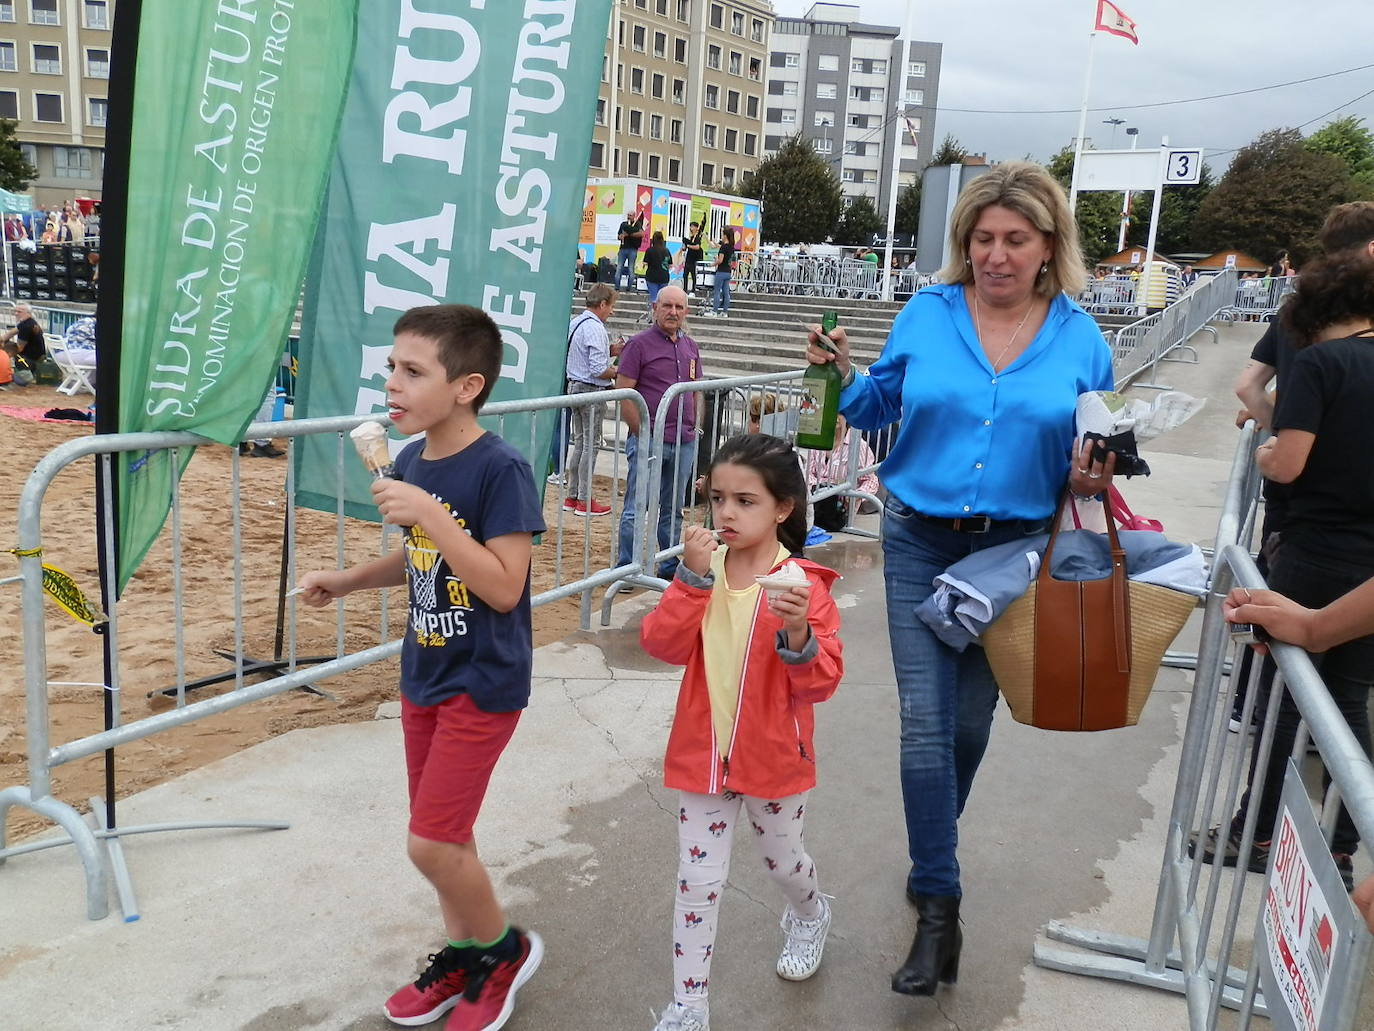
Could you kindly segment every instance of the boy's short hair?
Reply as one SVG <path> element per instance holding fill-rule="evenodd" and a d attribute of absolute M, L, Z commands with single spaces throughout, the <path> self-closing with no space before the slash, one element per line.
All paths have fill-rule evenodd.
<path fill-rule="evenodd" d="M 484 386 L 473 401 L 473 412 L 480 411 L 499 378 L 503 355 L 503 345 L 498 327 L 486 312 L 474 306 L 455 304 L 440 304 L 413 308 L 405 312 L 393 326 L 393 336 L 408 333 L 433 341 L 449 382 L 476 372 L 484 377 Z"/>
<path fill-rule="evenodd" d="M 1365 246 L 1374 240 L 1374 201 L 1357 201 L 1337 206 L 1330 211 L 1319 233 L 1319 242 L 1326 255 L 1334 255 L 1346 250 Z"/>

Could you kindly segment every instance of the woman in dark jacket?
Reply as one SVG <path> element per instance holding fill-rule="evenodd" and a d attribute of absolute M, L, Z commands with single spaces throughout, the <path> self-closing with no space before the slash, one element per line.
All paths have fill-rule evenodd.
<path fill-rule="evenodd" d="M 645 277 L 650 305 L 655 304 L 660 289 L 669 283 L 672 257 L 661 231 L 656 231 L 652 234 L 650 247 L 645 254 Z"/>

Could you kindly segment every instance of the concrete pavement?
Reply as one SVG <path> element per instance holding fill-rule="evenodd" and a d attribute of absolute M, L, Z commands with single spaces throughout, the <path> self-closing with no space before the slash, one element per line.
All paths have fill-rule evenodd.
<path fill-rule="evenodd" d="M 961 829 L 966 941 L 958 986 L 927 1000 L 891 994 L 887 977 L 904 956 L 915 922 L 903 896 L 906 859 L 896 767 L 897 716 L 883 611 L 881 555 L 877 542 L 839 537 L 811 555 L 838 568 L 848 675 L 836 698 L 817 709 L 820 779 L 808 820 L 809 844 L 836 915 L 824 966 L 809 983 L 787 984 L 774 975 L 782 905 L 746 840 L 738 841 L 712 976 L 712 1018 L 717 1031 L 788 1029 L 1140 1029 L 1187 1026 L 1183 1001 L 1176 996 L 1037 969 L 1029 961 L 1038 930 L 1052 918 L 1142 937 L 1148 929 L 1190 677 L 1165 669 L 1139 728 L 1098 734 L 1056 735 L 1017 726 L 1003 710 Z M 190 819 L 283 818 L 292 828 L 277 832 L 191 832 L 130 838 L 125 847 L 143 912 L 139 923 L 87 922 L 78 863 L 69 849 L 19 857 L 0 868 L 0 1031 L 56 1028 L 231 1031 L 382 1030 L 381 1002 L 443 938 L 430 891 L 404 858 L 405 800 L 399 723 L 383 721 L 292 732 L 123 802 L 125 824 Z M 642 655 L 637 626 L 652 597 L 617 603 L 614 628 L 579 634 L 537 651 L 533 702 L 494 778 L 479 828 L 483 854 L 515 922 L 540 931 L 549 949 L 543 967 L 522 995 L 511 1029 L 647 1029 L 672 995 L 669 956 L 676 802 L 661 785 L 661 761 L 679 673 Z M 1220 344 L 1201 339 L 1202 364 L 1167 367 L 1175 387 L 1215 398 L 1194 422 L 1146 448 L 1156 475 L 1125 490 L 1135 511 L 1162 519 L 1171 537 L 1209 542 L 1234 445 L 1229 384 L 1261 327 L 1224 328 Z"/>

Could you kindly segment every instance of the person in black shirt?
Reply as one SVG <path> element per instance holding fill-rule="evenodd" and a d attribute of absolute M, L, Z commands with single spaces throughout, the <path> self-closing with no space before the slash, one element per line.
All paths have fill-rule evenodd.
<path fill-rule="evenodd" d="M 710 316 L 727 317 L 730 300 L 730 283 L 736 254 L 733 229 L 725 227 L 719 247 L 714 271 L 712 304 L 703 314 Z"/>
<path fill-rule="evenodd" d="M 696 277 L 698 264 L 704 257 L 704 250 L 702 244 L 702 230 L 699 222 L 692 222 L 689 227 L 689 233 L 682 238 L 683 250 L 683 288 L 690 295 L 694 293 L 697 283 Z"/>
<path fill-rule="evenodd" d="M 1374 396 L 1374 257 L 1360 251 L 1345 251 L 1310 264 L 1280 316 L 1299 349 L 1284 379 L 1274 412 L 1272 436 L 1256 450 L 1257 466 L 1266 479 L 1290 486 L 1278 550 L 1272 554 L 1268 586 L 1307 607 L 1322 607 L 1374 575 L 1374 423 L 1368 417 L 1369 398 Z M 1258 776 L 1258 750 L 1252 753 L 1249 787 L 1222 846 L 1220 828 L 1213 828 L 1204 859 L 1210 861 L 1224 847 L 1224 863 L 1263 872 L 1268 861 L 1269 841 L 1278 811 L 1284 773 L 1301 717 L 1289 694 L 1283 693 L 1267 768 Z M 1367 755 L 1371 753 L 1367 703 L 1374 680 L 1374 635 L 1368 635 L 1311 656 L 1329 693 Z M 1352 821 L 1342 806 L 1330 846 L 1349 888 L 1354 884 L 1351 857 L 1360 839 Z M 1240 835 L 1248 806 L 1257 798 L 1257 840 L 1248 856 L 1239 855 Z"/>
<path fill-rule="evenodd" d="M 672 255 L 668 249 L 662 232 L 655 231 L 651 238 L 651 244 L 645 255 L 646 270 L 645 275 L 651 309 L 656 302 L 660 289 L 669 283 Z"/>
<path fill-rule="evenodd" d="M 43 331 L 34 318 L 30 307 L 22 301 L 15 305 L 14 312 L 17 322 L 16 326 L 0 335 L 0 341 L 10 355 L 22 357 L 31 370 L 42 357 L 47 354 Z"/>
<path fill-rule="evenodd" d="M 637 279 L 635 271 L 635 265 L 642 242 L 644 226 L 644 212 L 640 209 L 631 217 L 621 222 L 617 233 L 620 244 L 615 282 L 616 290 L 637 291 Z M 622 274 L 626 276 L 627 284 L 623 289 L 620 284 Z"/>

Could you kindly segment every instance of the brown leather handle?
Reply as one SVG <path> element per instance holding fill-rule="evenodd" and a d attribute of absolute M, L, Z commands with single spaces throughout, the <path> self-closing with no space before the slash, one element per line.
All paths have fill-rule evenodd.
<path fill-rule="evenodd" d="M 1130 671 L 1129 602 L 1125 556 L 1108 500 L 1108 493 L 1104 490 L 1100 497 L 1106 519 L 1111 563 L 1111 571 L 1108 578 L 1112 583 L 1113 617 L 1113 631 L 1118 671 L 1125 672 Z M 1062 518 L 1065 505 L 1069 503 L 1070 491 L 1066 486 L 1059 500 L 1037 579 L 1047 581 L 1055 579 L 1050 574 L 1052 554 L 1056 538 L 1061 531 Z"/>

